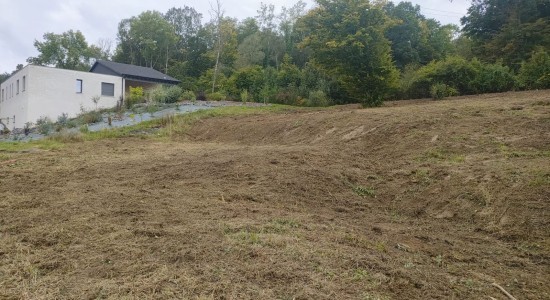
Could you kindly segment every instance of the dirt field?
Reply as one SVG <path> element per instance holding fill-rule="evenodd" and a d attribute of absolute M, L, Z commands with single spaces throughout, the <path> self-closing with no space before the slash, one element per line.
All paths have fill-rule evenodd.
<path fill-rule="evenodd" d="M 170 141 L 148 138 L 127 138 L 68 144 L 62 150 L 13 152 L 0 163 L 0 299 L 492 299 L 508 299 L 491 283 L 497 283 L 518 299 L 550 299 L 550 91 L 479 96 L 438 101 L 393 102 L 377 109 L 337 108 L 206 119 L 196 123 L 185 135 Z"/>

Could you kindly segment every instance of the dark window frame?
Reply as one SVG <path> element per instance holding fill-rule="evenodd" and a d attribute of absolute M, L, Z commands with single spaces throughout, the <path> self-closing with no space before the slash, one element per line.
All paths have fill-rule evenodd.
<path fill-rule="evenodd" d="M 101 85 L 101 96 L 112 97 L 114 97 L 115 92 L 115 87 L 114 83 L 102 82 Z"/>

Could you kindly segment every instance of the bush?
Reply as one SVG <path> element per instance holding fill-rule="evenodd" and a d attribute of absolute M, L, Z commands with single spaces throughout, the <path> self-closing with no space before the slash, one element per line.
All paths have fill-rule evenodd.
<path fill-rule="evenodd" d="M 192 91 L 184 91 L 181 96 L 182 99 L 185 100 L 195 101 L 196 100 L 196 96 L 194 92 Z"/>
<path fill-rule="evenodd" d="M 80 115 L 79 115 L 78 119 L 80 119 L 82 124 L 91 124 L 101 122 L 103 121 L 103 117 L 101 113 L 97 111 L 91 111 L 89 112 L 85 112 Z"/>
<path fill-rule="evenodd" d="M 147 100 L 159 103 L 163 103 L 165 101 L 166 97 L 166 91 L 164 87 L 160 85 L 159 85 L 154 88 L 148 91 L 146 96 Z"/>
<path fill-rule="evenodd" d="M 329 99 L 323 91 L 317 90 L 318 91 L 313 91 L 309 93 L 309 97 L 307 101 L 307 105 L 310 106 L 316 106 L 323 107 L 328 106 L 330 105 L 330 101 Z"/>
<path fill-rule="evenodd" d="M 527 62 L 522 63 L 519 74 L 519 80 L 522 86 L 523 87 L 529 89 L 543 89 L 550 88 L 550 56 L 547 52 L 542 49 L 537 50 L 539 51 L 535 51 Z"/>
<path fill-rule="evenodd" d="M 36 126 L 39 133 L 45 135 L 49 134 L 54 128 L 54 124 L 49 117 L 43 116 L 36 121 Z"/>
<path fill-rule="evenodd" d="M 442 99 L 446 97 L 450 97 L 459 95 L 458 91 L 454 88 L 447 85 L 447 84 L 442 83 L 433 84 L 430 90 L 431 97 L 436 100 Z"/>
<path fill-rule="evenodd" d="M 478 62 L 480 65 L 474 84 L 478 93 L 487 93 L 502 92 L 509 91 L 513 89 L 517 86 L 517 78 L 509 68 L 498 63 L 494 64 L 482 64 Z"/>
<path fill-rule="evenodd" d="M 136 104 L 141 103 L 144 101 L 144 92 L 143 87 L 132 87 L 130 86 L 129 90 L 130 94 L 127 98 L 125 102 L 127 110 L 128 109 L 129 109 Z"/>
<path fill-rule="evenodd" d="M 225 99 L 226 97 L 223 93 L 219 92 L 217 92 L 213 93 L 207 94 L 206 98 L 209 100 L 214 101 L 221 101 Z"/>
<path fill-rule="evenodd" d="M 66 127 L 69 121 L 68 115 L 67 113 L 63 113 L 59 116 L 58 116 L 56 124 L 63 126 L 61 127 Z"/>
<path fill-rule="evenodd" d="M 171 86 L 167 88 L 163 88 L 165 89 L 165 98 L 163 102 L 166 103 L 174 103 L 180 100 L 180 99 L 182 95 L 182 89 L 178 86 Z"/>

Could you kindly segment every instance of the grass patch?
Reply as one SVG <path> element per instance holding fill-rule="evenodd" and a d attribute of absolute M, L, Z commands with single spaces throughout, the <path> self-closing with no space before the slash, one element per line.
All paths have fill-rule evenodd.
<path fill-rule="evenodd" d="M 0 142 L 0 152 L 10 152 L 14 153 L 29 150 L 35 148 L 43 150 L 55 150 L 63 148 L 63 143 L 54 140 L 48 139 L 44 139 L 44 140 L 24 142 Z"/>
<path fill-rule="evenodd" d="M 461 155 L 450 153 L 447 150 L 435 148 L 436 149 L 431 149 L 424 153 L 419 159 L 421 161 L 444 161 L 456 164 L 464 163 L 465 159 L 464 155 Z"/>
<path fill-rule="evenodd" d="M 531 151 L 521 151 L 512 149 L 508 146 L 503 143 L 498 143 L 498 148 L 501 153 L 507 157 L 505 158 L 529 158 L 546 157 L 550 158 L 550 151 L 546 151 L 542 150 L 538 151 L 537 150 Z"/>
<path fill-rule="evenodd" d="M 370 187 L 366 187 L 358 185 L 359 186 L 353 186 L 352 188 L 354 192 L 358 195 L 362 197 L 368 197 L 366 196 L 372 197 L 376 197 L 375 190 L 374 188 Z"/>
<path fill-rule="evenodd" d="M 546 173 L 540 172 L 535 175 L 534 179 L 531 180 L 529 184 L 529 185 L 533 187 L 550 186 L 550 173 Z"/>
<path fill-rule="evenodd" d="M 254 107 L 233 106 L 202 110 L 190 113 L 178 115 L 168 115 L 162 118 L 142 122 L 138 124 L 121 128 L 107 129 L 95 132 L 86 132 L 84 136 L 84 140 L 96 140 L 112 138 L 137 137 L 173 137 L 182 135 L 188 130 L 198 121 L 210 118 L 218 117 L 237 116 L 272 113 L 286 111 L 293 111 L 303 109 L 294 107 L 280 105 L 268 105 L 270 106 Z"/>

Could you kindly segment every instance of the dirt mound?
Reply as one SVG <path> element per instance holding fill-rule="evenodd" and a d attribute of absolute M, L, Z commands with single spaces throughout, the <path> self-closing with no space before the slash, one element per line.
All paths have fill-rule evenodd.
<path fill-rule="evenodd" d="M 248 116 L 202 119 L 177 141 L 132 138 L 72 144 L 62 150 L 12 154 L 0 167 L 0 299 L 106 298 L 205 299 L 457 299 L 507 298 L 491 284 L 495 282 L 520 299 L 550 299 L 548 284 L 550 249 L 550 95 L 549 91 L 490 95 L 439 101 L 394 102 L 373 110 L 348 107 Z"/>

